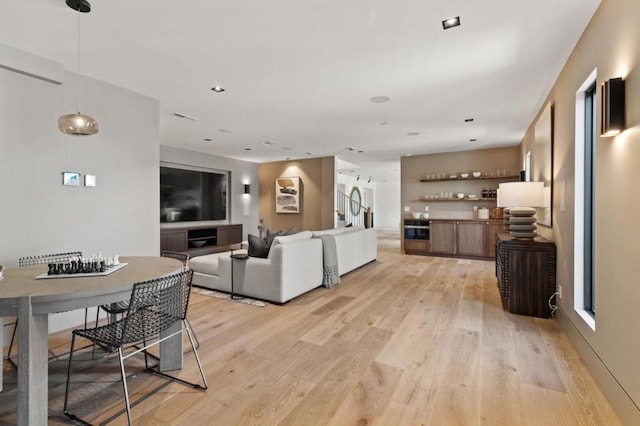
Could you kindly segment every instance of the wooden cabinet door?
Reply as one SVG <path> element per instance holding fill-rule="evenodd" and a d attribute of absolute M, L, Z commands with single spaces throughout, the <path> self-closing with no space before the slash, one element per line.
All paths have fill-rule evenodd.
<path fill-rule="evenodd" d="M 161 233 L 161 251 L 167 250 L 170 251 L 183 251 L 187 250 L 187 235 L 186 231 L 182 230 L 170 230 L 164 231 L 164 229 Z"/>
<path fill-rule="evenodd" d="M 487 222 L 486 242 L 486 246 L 485 248 L 487 257 L 495 258 L 496 254 L 495 248 L 496 242 L 496 235 L 499 233 L 505 232 L 504 230 L 503 223 Z"/>
<path fill-rule="evenodd" d="M 430 252 L 434 253 L 451 254 L 455 253 L 455 221 L 431 221 L 430 230 Z"/>
<path fill-rule="evenodd" d="M 457 222 L 457 239 L 456 243 L 458 255 L 467 256 L 476 256 L 480 257 L 485 256 L 485 249 L 486 245 L 485 236 L 485 230 L 486 224 L 483 222 Z"/>
<path fill-rule="evenodd" d="M 228 226 L 219 226 L 217 229 L 217 246 L 226 246 L 239 243 L 242 241 L 242 225 L 230 225 Z"/>

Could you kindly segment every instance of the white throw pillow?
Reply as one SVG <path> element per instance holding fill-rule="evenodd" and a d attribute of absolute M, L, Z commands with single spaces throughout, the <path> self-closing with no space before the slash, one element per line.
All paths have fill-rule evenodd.
<path fill-rule="evenodd" d="M 325 235 L 336 235 L 341 234 L 343 233 L 345 228 L 337 228 L 335 229 L 331 229 L 318 231 L 314 231 L 313 234 L 314 236 Z"/>
<path fill-rule="evenodd" d="M 281 236 L 275 237 L 273 241 L 272 246 L 289 243 L 297 241 L 307 240 L 313 238 L 313 233 L 310 231 L 304 231 L 294 234 L 285 236 Z"/>

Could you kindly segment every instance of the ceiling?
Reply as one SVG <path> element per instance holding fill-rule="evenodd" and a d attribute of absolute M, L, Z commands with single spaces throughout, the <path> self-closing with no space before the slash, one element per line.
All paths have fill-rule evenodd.
<path fill-rule="evenodd" d="M 80 16 L 81 73 L 160 99 L 160 143 L 249 161 L 262 162 L 335 155 L 349 165 L 343 172 L 373 177 L 373 181 L 399 180 L 399 156 L 517 145 L 537 113 L 578 39 L 601 0 L 398 0 L 393 2 L 377 0 L 285 0 L 259 1 L 91 0 L 92 13 Z M 0 4 L 0 42 L 64 63 L 70 71 L 77 71 L 77 13 L 68 8 L 63 0 L 13 0 Z M 459 15 L 462 26 L 443 31 L 441 21 Z M 370 102 L 376 96 L 388 96 L 388 103 Z M 84 99 L 85 112 L 91 114 L 91 99 Z M 174 112 L 194 117 L 196 121 L 174 117 Z M 220 84 L 226 91 L 217 94 L 209 89 Z"/>

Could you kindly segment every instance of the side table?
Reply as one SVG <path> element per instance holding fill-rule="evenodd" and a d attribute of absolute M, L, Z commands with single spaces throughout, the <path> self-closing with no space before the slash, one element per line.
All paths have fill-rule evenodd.
<path fill-rule="evenodd" d="M 242 299 L 242 296 L 236 295 L 234 291 L 234 264 L 236 260 L 246 261 L 249 257 L 248 254 L 243 253 L 239 254 L 233 254 L 233 250 L 231 253 L 231 293 L 230 297 L 233 301 L 234 300 Z"/>
<path fill-rule="evenodd" d="M 503 306 L 508 311 L 515 314 L 547 318 L 551 317 L 550 299 L 556 291 L 556 247 L 554 242 L 540 237 L 533 239 L 516 239 L 505 233 L 498 233 L 496 237 L 496 268 L 497 282 Z"/>

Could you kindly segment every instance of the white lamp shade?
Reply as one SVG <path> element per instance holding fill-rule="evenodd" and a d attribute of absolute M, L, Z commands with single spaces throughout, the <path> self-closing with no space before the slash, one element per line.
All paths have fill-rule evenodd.
<path fill-rule="evenodd" d="M 499 184 L 497 204 L 498 207 L 544 207 L 544 199 L 543 195 L 544 191 L 544 182 L 510 182 Z"/>

